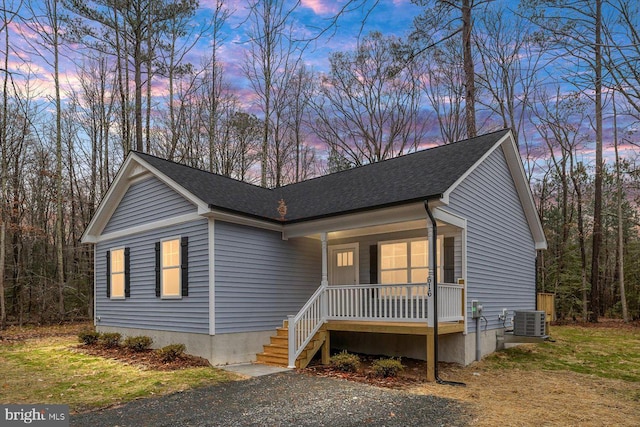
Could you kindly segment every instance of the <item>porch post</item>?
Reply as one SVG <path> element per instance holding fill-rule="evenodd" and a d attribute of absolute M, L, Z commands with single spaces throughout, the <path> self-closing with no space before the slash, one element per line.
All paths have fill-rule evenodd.
<path fill-rule="evenodd" d="M 428 321 L 427 323 L 429 327 L 434 327 L 434 300 L 433 296 L 436 283 L 434 283 L 434 268 L 436 268 L 433 261 L 435 259 L 431 253 L 433 239 L 438 237 L 433 236 L 433 231 L 432 227 L 427 227 L 428 235 L 428 245 L 429 249 L 428 270 L 428 280 L 430 283 L 429 289 L 430 295 L 428 298 Z"/>
<path fill-rule="evenodd" d="M 327 242 L 327 232 L 321 232 L 322 258 L 322 273 L 321 286 L 328 286 L 328 265 Z"/>

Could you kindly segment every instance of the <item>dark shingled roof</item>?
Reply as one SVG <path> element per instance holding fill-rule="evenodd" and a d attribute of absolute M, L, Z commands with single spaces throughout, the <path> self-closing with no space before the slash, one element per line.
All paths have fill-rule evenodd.
<path fill-rule="evenodd" d="M 270 220 L 281 221 L 277 209 L 279 200 L 283 198 L 287 206 L 286 222 L 296 222 L 340 214 L 407 203 L 440 197 L 448 189 L 510 130 L 506 129 L 478 137 L 409 154 L 399 157 L 335 173 L 274 189 L 267 189 L 137 152 L 142 159 L 213 208 Z"/>

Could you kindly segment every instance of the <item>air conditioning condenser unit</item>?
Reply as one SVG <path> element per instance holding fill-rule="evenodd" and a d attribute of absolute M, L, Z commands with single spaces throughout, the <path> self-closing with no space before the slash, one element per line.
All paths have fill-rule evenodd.
<path fill-rule="evenodd" d="M 514 335 L 520 336 L 539 337 L 545 336 L 545 311 L 525 310 L 516 310 L 514 318 Z"/>

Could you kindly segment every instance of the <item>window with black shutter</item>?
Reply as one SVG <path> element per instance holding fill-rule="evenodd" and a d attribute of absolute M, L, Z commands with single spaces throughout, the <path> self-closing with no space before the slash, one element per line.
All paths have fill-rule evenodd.
<path fill-rule="evenodd" d="M 185 236 L 181 237 L 173 237 L 156 242 L 156 296 L 166 299 L 173 299 L 188 296 L 188 237 Z"/>

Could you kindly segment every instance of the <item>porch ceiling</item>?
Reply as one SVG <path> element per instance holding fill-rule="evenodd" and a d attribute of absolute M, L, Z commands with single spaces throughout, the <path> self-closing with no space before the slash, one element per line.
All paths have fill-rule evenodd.
<path fill-rule="evenodd" d="M 285 239 L 297 237 L 310 237 L 320 239 L 321 233 L 326 232 L 329 240 L 402 231 L 422 229 L 427 227 L 427 216 L 422 202 L 407 205 L 329 218 L 303 223 L 292 224 L 284 226 L 283 236 Z M 443 231 L 450 227 L 459 228 L 436 216 L 439 228 Z"/>

